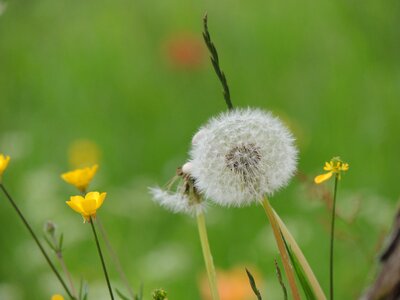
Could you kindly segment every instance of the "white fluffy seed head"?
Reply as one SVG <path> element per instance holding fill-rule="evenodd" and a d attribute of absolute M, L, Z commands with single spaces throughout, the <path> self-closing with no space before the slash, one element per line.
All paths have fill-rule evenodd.
<path fill-rule="evenodd" d="M 198 214 L 206 211 L 206 201 L 199 202 L 201 203 L 191 201 L 188 195 L 180 192 L 172 192 L 164 190 L 158 187 L 153 187 L 149 189 L 150 193 L 155 201 L 163 207 L 169 210 L 174 213 L 182 213 L 187 214 L 193 216 L 197 216 Z"/>
<path fill-rule="evenodd" d="M 191 162 L 189 162 L 185 163 L 182 167 L 182 172 L 187 175 L 190 175 L 192 170 L 193 166 Z"/>
<path fill-rule="evenodd" d="M 192 143 L 192 148 L 190 153 L 192 166 L 191 174 L 195 181 L 196 188 L 207 197 L 221 205 L 230 206 L 243 206 L 259 200 L 265 194 L 271 195 L 280 188 L 286 185 L 295 172 L 297 163 L 297 150 L 294 144 L 294 139 L 291 133 L 279 119 L 268 112 L 257 109 L 235 109 L 213 118 L 195 134 Z"/>

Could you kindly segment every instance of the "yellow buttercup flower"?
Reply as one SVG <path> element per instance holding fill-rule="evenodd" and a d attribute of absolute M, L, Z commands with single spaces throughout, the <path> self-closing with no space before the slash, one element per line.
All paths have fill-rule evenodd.
<path fill-rule="evenodd" d="M 0 180 L 2 176 L 7 167 L 10 160 L 10 157 L 8 156 L 6 156 L 2 154 L 0 154 Z"/>
<path fill-rule="evenodd" d="M 85 221 L 90 221 L 91 218 L 95 218 L 97 210 L 101 207 L 103 203 L 106 196 L 105 192 L 101 193 L 97 192 L 90 192 L 85 195 L 85 197 L 81 196 L 74 196 L 70 197 L 70 200 L 66 202 L 73 210 L 81 214 Z"/>
<path fill-rule="evenodd" d="M 78 169 L 65 173 L 61 175 L 61 178 L 68 183 L 74 186 L 82 192 L 85 192 L 89 184 L 93 178 L 97 171 L 98 167 L 97 163 L 91 167 L 81 168 L 83 169 Z"/>
<path fill-rule="evenodd" d="M 58 294 L 54 294 L 51 298 L 51 300 L 64 300 L 64 297 L 63 296 Z"/>
<path fill-rule="evenodd" d="M 341 172 L 347 171 L 349 169 L 349 165 L 348 163 L 344 163 L 340 158 L 341 157 L 333 157 L 330 162 L 326 162 L 324 168 L 325 171 L 329 171 L 327 173 L 316 176 L 314 180 L 316 182 L 315 183 L 319 184 L 331 178 L 333 174 L 337 175 L 339 180 L 341 177 Z"/>

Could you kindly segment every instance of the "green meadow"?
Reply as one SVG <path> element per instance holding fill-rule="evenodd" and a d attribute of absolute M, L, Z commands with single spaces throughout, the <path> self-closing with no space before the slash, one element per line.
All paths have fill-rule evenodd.
<path fill-rule="evenodd" d="M 64 234 L 64 256 L 76 284 L 83 278 L 89 285 L 89 299 L 109 299 L 90 227 L 64 203 L 78 191 L 61 180 L 60 174 L 72 168 L 71 161 L 81 152 L 70 149 L 81 141 L 89 141 L 93 151 L 86 155 L 97 160 L 100 168 L 89 189 L 107 192 L 107 198 L 98 212 L 135 292 L 143 283 L 145 300 L 156 287 L 166 289 L 170 300 L 204 299 L 201 286 L 205 271 L 195 218 L 166 211 L 151 200 L 147 187 L 164 185 L 187 160 L 192 136 L 203 123 L 226 109 L 219 82 L 214 72 L 202 39 L 202 17 L 208 12 L 210 33 L 219 53 L 221 66 L 227 77 L 235 107 L 256 107 L 271 111 L 285 121 L 294 133 L 299 151 L 298 173 L 288 186 L 271 197 L 271 203 L 293 233 L 326 293 L 329 286 L 329 233 L 330 211 L 324 196 L 333 190 L 333 180 L 317 186 L 312 182 L 315 176 L 323 173 L 323 164 L 338 155 L 351 166 L 340 181 L 337 204 L 338 214 L 335 245 L 335 299 L 357 299 L 374 278 L 377 270 L 377 259 L 391 227 L 399 200 L 400 34 L 400 2 L 394 0 L 372 1 L 317 0 L 221 1 L 90 0 L 86 1 L 44 0 L 27 1 L 1 0 L 0 6 L 0 152 L 12 156 L 3 181 L 41 238 L 45 221 L 52 220 L 57 224 L 57 231 Z M 280 261 L 270 225 L 261 207 L 226 208 L 211 204 L 205 218 L 217 273 L 228 273 L 237 268 L 243 270 L 242 285 L 248 286 L 244 266 L 252 270 L 264 299 L 284 299 L 275 272 L 274 259 Z M 47 299 L 63 290 L 5 197 L 0 194 L 0 300 Z M 124 287 L 106 254 L 112 285 L 125 293 Z"/>

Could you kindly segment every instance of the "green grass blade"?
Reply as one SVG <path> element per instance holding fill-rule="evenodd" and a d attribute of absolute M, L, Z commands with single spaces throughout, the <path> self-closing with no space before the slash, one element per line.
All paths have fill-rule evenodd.
<path fill-rule="evenodd" d="M 313 291 L 313 288 L 312 288 L 308 279 L 299 261 L 289 245 L 287 243 L 284 237 L 283 238 L 284 242 L 292 264 L 299 281 L 302 287 L 302 288 L 307 300 L 317 300 L 317 298 Z"/>
<path fill-rule="evenodd" d="M 248 269 L 246 267 L 245 271 L 246 269 L 247 276 L 248 276 L 251 287 L 254 293 L 257 297 L 258 300 L 262 300 L 262 298 L 261 294 L 256 285 L 255 279 L 254 278 Z"/>

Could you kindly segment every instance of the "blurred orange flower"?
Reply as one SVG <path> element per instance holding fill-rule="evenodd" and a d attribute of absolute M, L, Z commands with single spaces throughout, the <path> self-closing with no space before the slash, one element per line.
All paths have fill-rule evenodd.
<path fill-rule="evenodd" d="M 244 266 L 240 266 L 227 271 L 217 270 L 218 289 L 221 300 L 253 300 L 255 296 L 251 288 Z M 202 300 L 210 300 L 212 299 L 209 287 L 207 276 L 204 275 L 201 279 L 200 286 Z M 256 279 L 260 277 L 258 272 L 254 272 L 252 267 L 252 273 Z M 258 279 L 257 284 L 260 289 L 260 283 Z"/>
<path fill-rule="evenodd" d="M 175 67 L 190 69 L 194 69 L 200 67 L 204 59 L 204 48 L 200 39 L 191 35 L 186 34 L 182 34 L 171 37 L 167 40 L 165 46 L 165 51 L 168 59 L 172 64 Z"/>

